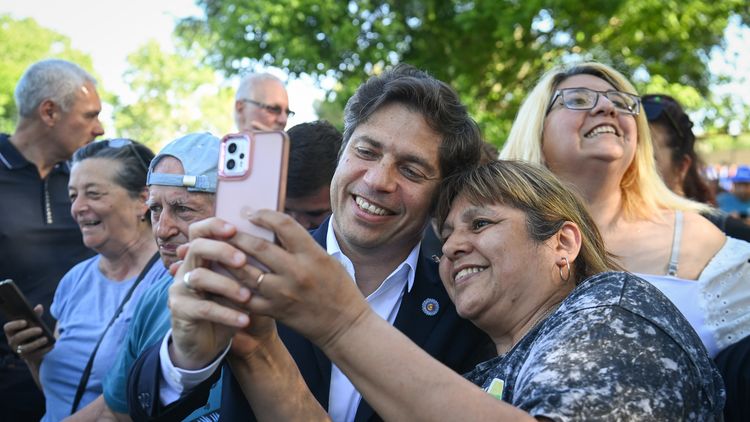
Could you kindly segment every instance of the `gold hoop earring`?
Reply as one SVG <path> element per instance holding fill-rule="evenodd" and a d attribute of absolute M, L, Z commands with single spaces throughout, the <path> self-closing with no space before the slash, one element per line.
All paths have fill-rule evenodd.
<path fill-rule="evenodd" d="M 567 268 L 567 276 L 563 278 L 563 266 L 559 266 L 559 274 L 562 281 L 565 282 L 569 281 L 571 274 L 571 267 L 569 261 L 567 257 L 562 257 L 561 259 L 565 261 L 565 265 Z"/>

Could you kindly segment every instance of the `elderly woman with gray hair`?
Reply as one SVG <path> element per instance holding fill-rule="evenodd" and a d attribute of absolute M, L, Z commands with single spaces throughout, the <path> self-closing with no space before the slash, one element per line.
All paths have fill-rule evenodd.
<path fill-rule="evenodd" d="M 57 288 L 50 311 L 57 320 L 55 331 L 56 342 L 52 345 L 41 335 L 41 329 L 24 320 L 13 320 L 3 326 L 10 345 L 26 363 L 45 396 L 46 412 L 42 421 L 57 421 L 83 407 L 102 393 L 102 381 L 112 365 L 125 335 L 137 300 L 150 285 L 168 273 L 159 257 L 148 217 L 146 175 L 153 154 L 146 146 L 128 139 L 112 139 L 86 145 L 75 153 L 68 187 L 72 215 L 80 227 L 84 244 L 99 254 L 74 266 L 61 280 Z M 34 310 L 41 315 L 44 309 L 39 304 Z"/>

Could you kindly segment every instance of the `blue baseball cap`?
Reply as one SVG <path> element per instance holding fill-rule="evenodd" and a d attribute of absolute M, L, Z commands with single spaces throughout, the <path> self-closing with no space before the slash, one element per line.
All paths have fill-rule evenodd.
<path fill-rule="evenodd" d="M 743 165 L 738 167 L 735 175 L 730 179 L 734 183 L 750 183 L 750 167 L 746 166 L 747 165 Z"/>
<path fill-rule="evenodd" d="M 215 193 L 217 187 L 218 167 L 220 144 L 220 139 L 208 132 L 191 134 L 175 139 L 163 148 L 150 164 L 147 177 L 147 186 L 156 185 L 184 187 L 193 192 L 204 192 Z M 186 174 L 154 173 L 154 169 L 160 160 L 168 155 L 180 161 Z"/>

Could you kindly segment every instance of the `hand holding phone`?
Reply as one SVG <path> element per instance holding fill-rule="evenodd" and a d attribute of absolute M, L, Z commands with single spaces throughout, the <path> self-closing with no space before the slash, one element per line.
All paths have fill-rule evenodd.
<path fill-rule="evenodd" d="M 221 144 L 218 182 L 216 198 L 216 216 L 236 226 L 238 230 L 274 242 L 276 237 L 271 231 L 251 223 L 248 218 L 255 210 L 266 209 L 283 211 L 286 192 L 286 185 L 289 144 L 288 136 L 281 131 L 230 134 L 224 137 Z"/>
<path fill-rule="evenodd" d="M 0 311 L 2 311 L 3 317 L 9 321 L 22 320 L 26 320 L 28 325 L 24 329 L 36 326 L 42 329 L 42 336 L 48 340 L 45 346 L 51 346 L 55 341 L 53 333 L 40 317 L 36 313 L 25 297 L 12 280 L 8 279 L 0 282 Z"/>

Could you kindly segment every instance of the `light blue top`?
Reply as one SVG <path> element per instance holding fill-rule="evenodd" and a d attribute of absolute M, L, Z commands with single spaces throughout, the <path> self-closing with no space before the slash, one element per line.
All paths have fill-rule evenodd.
<path fill-rule="evenodd" d="M 103 390 L 105 400 L 110 409 L 119 413 L 128 413 L 127 398 L 127 382 L 130 369 L 142 352 L 150 346 L 162 340 L 171 326 L 171 316 L 167 306 L 168 290 L 174 278 L 167 274 L 159 280 L 146 292 L 142 296 L 136 305 L 133 319 L 128 329 L 127 335 L 114 363 L 108 375 L 104 381 Z M 221 399 L 221 378 L 212 388 L 206 405 L 197 409 L 184 420 L 188 421 L 202 420 L 219 408 Z"/>
<path fill-rule="evenodd" d="M 98 268 L 100 254 L 75 265 L 61 280 L 56 291 L 50 311 L 58 321 L 59 337 L 53 349 L 44 357 L 40 369 L 40 379 L 46 399 L 46 413 L 42 421 L 58 421 L 69 415 L 74 397 L 83 372 L 92 351 L 103 331 L 137 277 L 122 281 L 108 280 Z M 78 408 L 84 407 L 102 393 L 102 380 L 110 370 L 132 318 L 134 308 L 140 297 L 154 282 L 162 278 L 168 272 L 161 261 L 154 264 L 136 289 L 117 320 L 113 323 L 102 342 L 96 355 L 86 389 Z"/>

